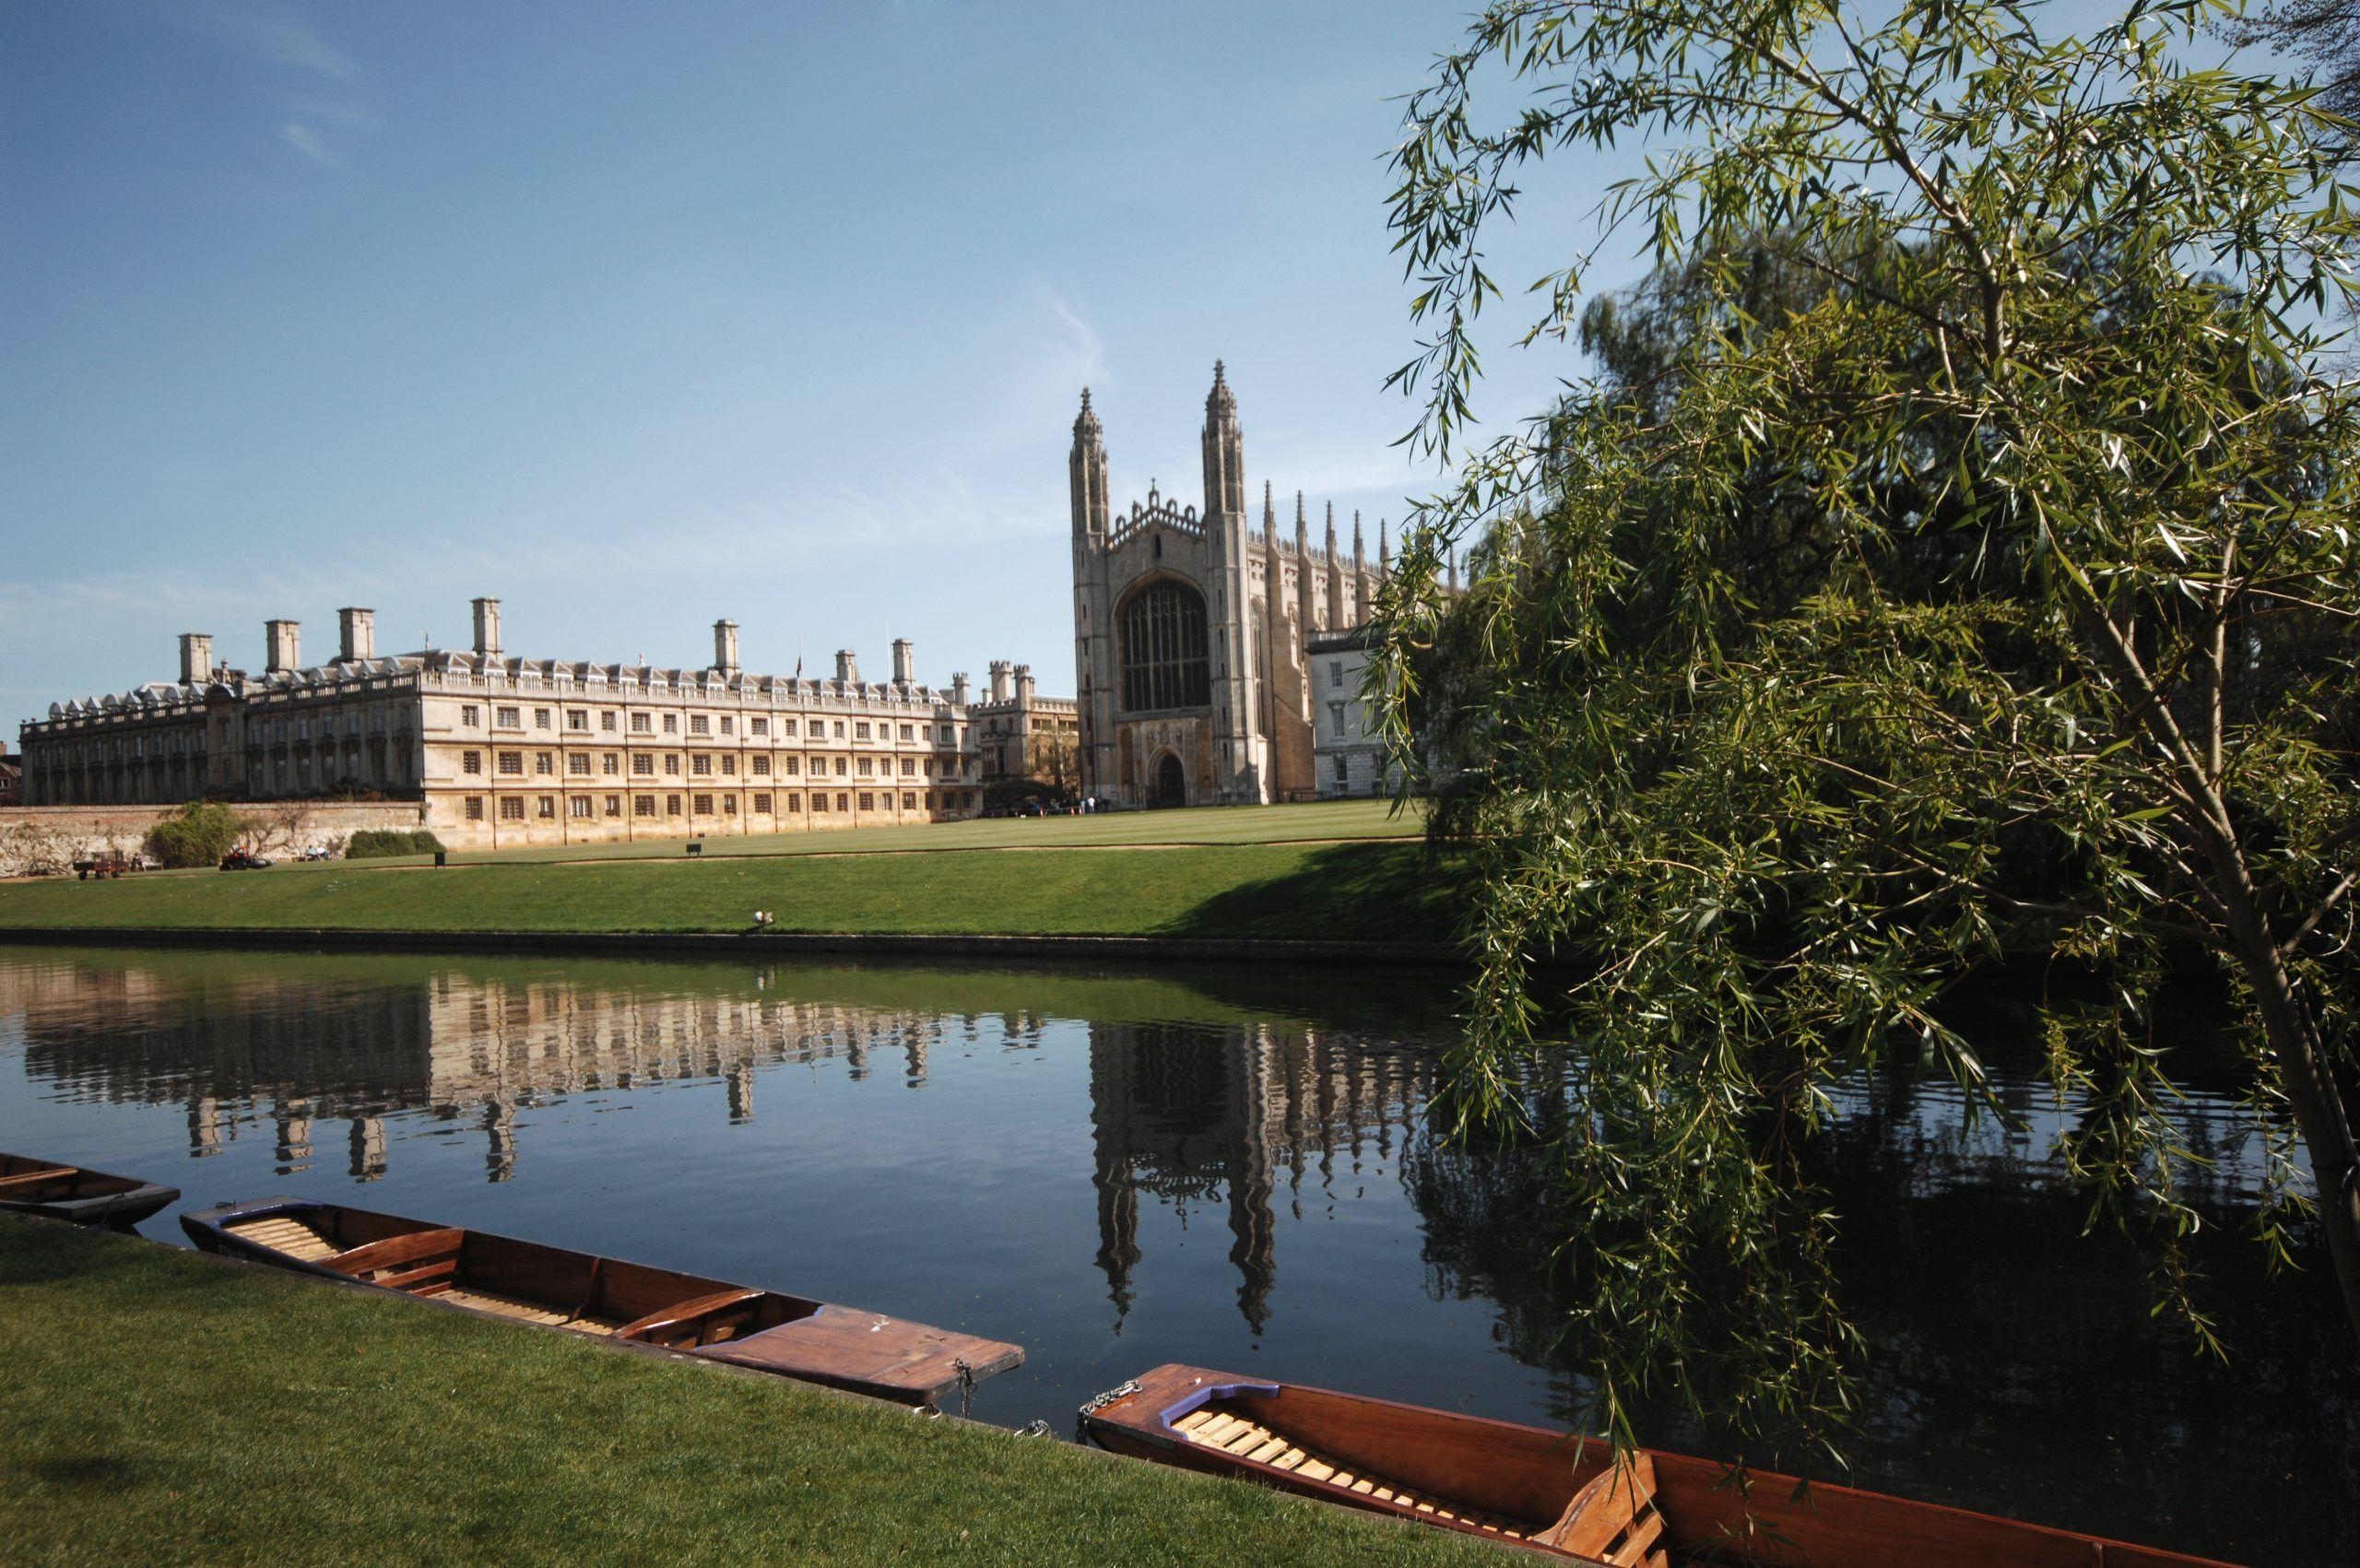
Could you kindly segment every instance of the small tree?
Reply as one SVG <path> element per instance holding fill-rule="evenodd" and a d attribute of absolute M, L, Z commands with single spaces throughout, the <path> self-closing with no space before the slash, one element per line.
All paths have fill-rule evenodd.
<path fill-rule="evenodd" d="M 2108 975 L 2104 1000 L 2044 1004 L 2055 1091 L 2079 1106 L 2062 1157 L 2106 1208 L 2152 1237 L 2163 1298 L 2208 1335 L 2176 1242 L 2196 1220 L 2150 1008 L 2172 950 L 2201 948 L 2228 980 L 2252 1063 L 2251 1125 L 2270 1158 L 2256 1232 L 2275 1260 L 2298 1256 L 2309 1212 L 2360 1329 L 2360 1193 L 2352 1131 L 2355 882 L 2360 398 L 2322 373 L 2325 321 L 2352 289 L 2353 196 L 2332 174 L 2342 126 L 2299 87 L 2176 63 L 2209 12 L 2195 0 L 2138 6 L 2090 38 L 2043 37 L 2032 8 L 1999 0 L 1912 0 L 1866 12 L 1835 0 L 1509 0 L 1491 6 L 1410 103 L 1393 219 L 1431 336 L 1396 380 L 1422 393 L 1424 449 L 1461 462 L 1455 485 L 1422 510 L 1381 605 L 1380 680 L 1401 760 L 1418 777 L 1417 720 L 1446 643 L 1455 726 L 1482 752 L 1457 806 L 1479 845 L 1470 1023 L 1454 1074 L 1468 1126 L 1516 1124 L 1530 1063 L 1570 1074 L 1579 1111 L 1550 1132 L 1582 1220 L 1564 1246 L 1610 1430 L 1624 1444 L 1637 1389 L 1665 1383 L 1747 1432 L 1823 1441 L 1844 1421 L 1857 1343 L 1830 1261 L 1836 1217 L 1806 1173 L 1837 1080 L 1904 1043 L 1980 1094 L 1977 1055 L 1935 1013 L 1946 985 L 2005 949 Z M 1646 139 L 1647 171 L 1607 194 L 1603 221 L 1642 227 L 1659 269 L 1648 290 L 1588 324 L 1609 369 L 1518 434 L 1466 454 L 1481 311 L 1498 297 L 1479 244 L 1552 150 Z M 1584 307 L 1578 264 L 1545 276 L 1526 343 L 1570 336 Z M 1592 978 L 1544 1011 L 1527 965 L 1542 949 L 1582 954 Z M 1499 71 L 1539 90 L 1494 130 L 1477 123 L 1477 89 Z M 1446 550 L 1474 536 L 1479 579 L 1464 610 L 1434 585 Z"/>
<path fill-rule="evenodd" d="M 249 819 L 221 802 L 191 802 L 179 808 L 150 830 L 145 839 L 146 851 L 166 867 L 190 868 L 215 866 L 253 830 Z"/>

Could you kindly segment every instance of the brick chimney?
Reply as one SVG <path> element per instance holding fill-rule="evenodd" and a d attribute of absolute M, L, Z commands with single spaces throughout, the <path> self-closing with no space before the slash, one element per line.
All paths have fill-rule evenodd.
<path fill-rule="evenodd" d="M 474 627 L 474 653 L 480 656 L 494 659 L 502 657 L 501 601 L 495 597 L 478 597 L 472 601 Z"/>
<path fill-rule="evenodd" d="M 300 667 L 300 622 L 292 619 L 272 619 L 266 622 L 266 672 L 276 673 L 294 670 Z"/>
<path fill-rule="evenodd" d="M 339 663 L 350 663 L 373 659 L 373 609 L 348 607 L 339 610 L 340 642 Z"/>

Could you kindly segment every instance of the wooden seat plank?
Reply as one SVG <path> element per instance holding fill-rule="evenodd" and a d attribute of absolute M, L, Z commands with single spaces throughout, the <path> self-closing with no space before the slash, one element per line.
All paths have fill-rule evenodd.
<path fill-rule="evenodd" d="M 1392 1504 L 1431 1520 L 1449 1521 L 1513 1541 L 1538 1538 L 1538 1532 L 1528 1533 L 1523 1522 L 1479 1511 L 1459 1511 L 1380 1478 L 1359 1475 L 1302 1446 L 1288 1435 L 1215 1406 L 1205 1406 L 1173 1422 L 1173 1430 L 1187 1440 L 1311 1481 L 1319 1481 Z"/>

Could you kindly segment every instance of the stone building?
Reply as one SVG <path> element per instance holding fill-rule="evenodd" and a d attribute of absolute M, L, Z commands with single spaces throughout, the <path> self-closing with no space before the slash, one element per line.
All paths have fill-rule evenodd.
<path fill-rule="evenodd" d="M 1282 535 L 1267 482 L 1258 528 L 1248 513 L 1244 447 L 1235 398 L 1218 362 L 1201 431 L 1204 509 L 1180 505 L 1153 488 L 1124 515 L 1112 510 L 1103 430 L 1086 390 L 1074 426 L 1069 465 L 1079 718 L 1084 789 L 1100 797 L 1129 805 L 1254 803 L 1312 798 L 1318 791 L 1308 639 L 1363 622 L 1390 564 L 1381 528 L 1376 560 L 1368 559 L 1356 515 L 1349 554 L 1340 549 L 1331 504 L 1321 540 L 1314 542 L 1299 492 L 1291 538 Z"/>
<path fill-rule="evenodd" d="M 987 792 L 1000 780 L 1020 780 L 1064 798 L 1079 792 L 1079 710 L 1075 699 L 1042 696 L 1029 666 L 997 659 L 988 666 L 988 694 L 970 709 L 970 732 L 978 764 L 978 776 Z"/>
<path fill-rule="evenodd" d="M 1398 784 L 1400 772 L 1377 727 L 1364 689 L 1369 668 L 1367 627 L 1315 634 L 1306 641 L 1316 730 L 1315 751 L 1317 793 L 1321 798 L 1385 796 Z"/>
<path fill-rule="evenodd" d="M 756 676 L 738 667 L 737 624 L 715 622 L 715 661 L 702 669 L 515 657 L 502 649 L 499 599 L 475 600 L 473 648 L 377 655 L 370 609 L 341 610 L 341 651 L 324 666 L 304 666 L 296 621 L 267 621 L 266 669 L 255 676 L 215 661 L 209 635 L 182 636 L 180 677 L 119 695 L 53 705 L 48 719 L 22 726 L 28 805 L 167 803 L 207 796 L 264 802 L 372 794 L 420 800 L 423 824 L 454 847 L 566 843 L 916 822 L 972 816 L 981 804 L 963 674 L 945 691 L 916 681 L 912 643 L 896 640 L 890 680 L 864 681 L 852 651 L 839 652 L 832 679 Z"/>

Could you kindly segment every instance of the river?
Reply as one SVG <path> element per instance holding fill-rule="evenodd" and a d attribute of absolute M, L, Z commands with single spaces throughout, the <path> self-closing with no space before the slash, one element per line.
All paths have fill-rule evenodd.
<path fill-rule="evenodd" d="M 1176 1360 L 1531 1421 L 1573 1421 L 1582 1399 L 1545 1267 L 1547 1193 L 1521 1163 L 1436 1146 L 1424 1128 L 1455 999 L 1433 976 L 798 962 L 795 964 L 0 948 L 0 1146 L 176 1184 L 186 1205 L 301 1193 L 781 1288 L 1024 1343 L 1029 1363 L 978 1390 L 977 1418 L 1071 1432 L 1078 1404 L 1148 1366 Z M 2258 1563 L 2349 1563 L 2360 1540 L 2360 1359 L 2319 1264 L 2273 1280 L 2236 1228 L 2249 1210 L 2258 1152 L 2237 1134 L 2236 1063 L 2221 1053 L 2175 1114 L 2215 1163 L 2198 1176 L 2203 1299 L 2231 1352 L 2224 1364 L 2151 1315 L 2144 1255 L 2110 1232 L 2093 1235 L 2048 1145 L 2063 1116 L 2039 1078 L 2024 1009 L 1998 990 L 1965 1008 L 2020 1126 L 1967 1118 L 1955 1089 L 1901 1067 L 1847 1087 L 1827 1169 L 1845 1227 L 1847 1291 L 1870 1343 L 1862 1424 L 1847 1442 L 1858 1485 Z M 1641 1435 L 1671 1448 L 1710 1444 L 1674 1409 Z M 180 1243 L 173 1209 L 142 1231 Z"/>

